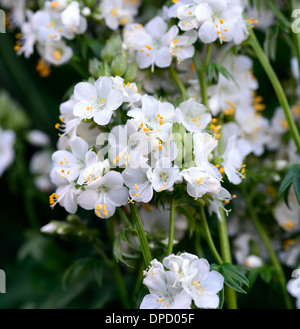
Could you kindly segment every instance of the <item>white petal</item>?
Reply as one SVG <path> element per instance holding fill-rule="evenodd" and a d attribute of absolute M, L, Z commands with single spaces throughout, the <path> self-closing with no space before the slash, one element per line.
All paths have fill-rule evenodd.
<path fill-rule="evenodd" d="M 106 102 L 105 108 L 111 110 L 115 110 L 121 106 L 123 101 L 123 95 L 121 91 L 113 90 L 112 90 L 109 95 Z"/>
<path fill-rule="evenodd" d="M 167 24 L 164 20 L 164 19 L 158 16 L 156 16 L 146 24 L 145 28 L 149 34 L 150 34 L 155 38 L 156 38 L 160 39 L 167 29 Z"/>
<path fill-rule="evenodd" d="M 83 208 L 87 210 L 91 210 L 94 209 L 95 205 L 99 195 L 98 194 L 96 191 L 89 189 L 88 189 L 79 195 L 77 201 L 79 205 Z"/>
<path fill-rule="evenodd" d="M 120 190 L 123 185 L 123 178 L 121 174 L 115 171 L 111 171 L 109 172 L 103 176 L 102 180 L 101 185 L 106 187 L 112 190 Z"/>
<path fill-rule="evenodd" d="M 161 304 L 158 302 L 157 301 L 160 297 L 156 295 L 150 294 L 149 294 L 144 297 L 142 302 L 140 306 L 140 309 L 159 309 Z"/>
<path fill-rule="evenodd" d="M 91 84 L 87 82 L 81 82 L 77 84 L 74 89 L 74 96 L 81 102 L 89 104 L 90 101 L 92 97 L 96 97 L 96 91 L 95 87 Z"/>
<path fill-rule="evenodd" d="M 205 22 L 200 28 L 198 32 L 199 37 L 202 42 L 205 43 L 211 43 L 217 40 L 217 36 L 215 24 L 213 22 L 209 21 L 207 22 Z"/>
<path fill-rule="evenodd" d="M 99 110 L 94 116 L 94 121 L 99 125 L 103 126 L 107 125 L 110 121 L 113 113 L 111 110 Z"/>
<path fill-rule="evenodd" d="M 88 151 L 88 145 L 86 141 L 79 137 L 75 137 L 69 140 L 69 144 L 71 148 L 73 154 L 77 159 L 84 160 L 85 158 L 85 156 Z"/>
<path fill-rule="evenodd" d="M 128 190 L 124 185 L 121 189 L 117 190 L 111 190 L 107 193 L 107 197 L 110 200 L 111 204 L 117 207 L 124 205 L 128 203 Z"/>
<path fill-rule="evenodd" d="M 155 59 L 155 65 L 161 68 L 169 67 L 171 65 L 172 59 L 172 55 L 169 49 L 170 48 L 164 47 L 160 49 L 159 49 L 156 54 Z"/>

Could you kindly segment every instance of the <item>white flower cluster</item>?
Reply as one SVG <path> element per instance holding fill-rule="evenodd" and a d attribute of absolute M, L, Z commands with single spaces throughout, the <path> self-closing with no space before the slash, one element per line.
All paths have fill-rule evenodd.
<path fill-rule="evenodd" d="M 18 54 L 23 54 L 27 58 L 33 54 L 35 45 L 43 60 L 52 65 L 60 65 L 69 61 L 72 56 L 73 52 L 72 48 L 67 45 L 66 40 L 73 40 L 77 34 L 83 34 L 87 28 L 87 19 L 81 14 L 79 2 L 75 1 L 59 0 L 53 0 L 51 1 L 46 1 L 43 9 L 33 12 L 29 10 L 26 11 L 27 20 L 21 25 L 21 42 L 18 50 Z"/>
<path fill-rule="evenodd" d="M 82 82 L 76 85 L 71 99 L 61 105 L 60 127 L 62 134 L 58 145 L 60 149 L 53 154 L 54 168 L 51 175 L 54 184 L 60 186 L 50 199 L 52 206 L 58 202 L 69 212 L 74 213 L 78 204 L 85 209 L 94 210 L 98 217 L 109 218 L 114 214 L 116 207 L 134 201 L 147 203 L 153 198 L 153 192 L 172 191 L 176 184 L 186 183 L 187 193 L 195 199 L 209 195 L 210 211 L 219 214 L 219 207 L 222 206 L 221 200 L 230 200 L 231 194 L 221 186 L 223 169 L 221 163 L 213 164 L 214 153 L 217 149 L 220 127 L 208 126 L 211 116 L 205 107 L 192 98 L 179 104 L 176 108 L 171 103 L 158 100 L 152 96 L 139 94 L 134 83 L 125 84 L 121 77 L 104 77 L 92 82 Z M 119 120 L 125 118 L 124 125 L 118 124 Z M 224 161 L 224 168 L 228 167 Z M 225 170 L 230 172 L 231 168 Z"/>
<path fill-rule="evenodd" d="M 235 44 L 239 44 L 246 39 L 248 35 L 247 28 L 248 24 L 253 24 L 257 23 L 251 19 L 248 21 L 243 18 L 244 4 L 242 0 L 225 0 L 221 1 L 211 0 L 173 0 L 174 5 L 167 10 L 168 17 L 175 17 L 179 19 L 178 26 L 183 31 L 197 30 L 199 38 L 202 42 L 208 44 L 220 39 L 220 42 L 234 42 Z"/>
<path fill-rule="evenodd" d="M 144 26 L 143 25 L 134 23 L 126 26 L 123 32 L 124 44 L 124 48 L 129 50 L 129 52 L 133 55 L 140 69 L 144 69 L 150 67 L 154 70 L 154 66 L 161 68 L 165 68 L 170 66 L 174 56 L 180 61 L 194 56 L 194 48 L 193 43 L 195 43 L 197 39 L 197 33 L 194 31 L 189 31 L 179 36 L 179 31 L 178 27 L 174 25 L 168 29 L 168 23 L 161 16 L 157 16 L 152 19 Z"/>
<path fill-rule="evenodd" d="M 180 256 L 172 254 L 165 258 L 162 263 L 156 260 L 152 260 L 150 268 L 146 273 L 143 283 L 148 287 L 150 294 L 145 296 L 140 306 L 140 309 L 190 309 L 193 301 L 198 308 L 215 309 L 219 306 L 219 296 L 216 294 L 223 288 L 224 280 L 223 276 L 216 271 L 210 271 L 210 266 L 206 259 L 202 258 L 200 259 L 195 255 L 188 253 L 182 253 Z"/>

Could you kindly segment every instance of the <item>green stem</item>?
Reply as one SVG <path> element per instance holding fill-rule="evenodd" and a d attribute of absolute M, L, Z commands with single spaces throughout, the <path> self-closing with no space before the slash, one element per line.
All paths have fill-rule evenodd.
<path fill-rule="evenodd" d="M 269 61 L 266 56 L 255 35 L 251 29 L 250 34 L 249 43 L 255 52 L 259 60 L 270 80 L 272 84 L 280 104 L 283 109 L 287 121 L 289 126 L 291 135 L 294 140 L 299 154 L 300 154 L 300 137 L 298 129 L 293 118 L 289 104 L 283 89 L 280 82 Z"/>
<path fill-rule="evenodd" d="M 131 227 L 132 225 L 132 224 L 125 213 L 122 208 L 118 207 L 117 208 L 117 212 L 120 217 L 122 220 L 127 226 L 127 227 Z"/>
<path fill-rule="evenodd" d="M 123 277 L 120 270 L 120 265 L 113 260 L 109 260 L 105 253 L 98 244 L 95 244 L 94 247 L 97 252 L 104 260 L 107 264 L 109 262 L 112 268 L 113 273 L 116 284 L 121 302 L 124 308 L 130 308 L 130 303 L 127 290 L 124 281 Z M 107 232 L 110 238 L 111 242 L 112 243 L 113 243 L 114 235 L 115 235 L 114 222 L 113 220 L 108 220 L 107 225 Z"/>
<path fill-rule="evenodd" d="M 202 205 L 200 208 L 202 224 L 203 225 L 207 243 L 217 263 L 221 265 L 223 262 L 223 261 L 216 248 L 212 238 L 205 213 L 204 208 Z"/>
<path fill-rule="evenodd" d="M 190 98 L 187 92 L 185 87 L 178 76 L 178 75 L 174 68 L 171 65 L 170 70 L 170 74 L 171 76 L 174 80 L 178 86 L 181 92 L 184 99 L 186 100 Z"/>
<path fill-rule="evenodd" d="M 293 308 L 289 295 L 286 289 L 286 282 L 285 275 L 283 271 L 282 267 L 274 250 L 271 243 L 270 238 L 267 233 L 257 215 L 253 207 L 252 202 L 247 192 L 243 186 L 243 195 L 246 202 L 249 213 L 252 220 L 257 231 L 267 250 L 270 257 L 272 263 L 276 269 L 279 275 L 278 279 L 280 283 L 284 299 L 286 306 L 289 309 Z"/>
<path fill-rule="evenodd" d="M 148 267 L 149 266 L 151 261 L 152 261 L 152 257 L 150 251 L 146 235 L 143 226 L 138 210 L 135 204 L 134 203 L 130 203 L 130 207 L 132 215 L 133 223 L 137 233 L 139 240 L 142 252 L 142 253 L 146 267 Z"/>
<path fill-rule="evenodd" d="M 174 232 L 175 226 L 175 214 L 176 202 L 174 197 L 172 197 L 170 207 L 170 213 L 169 232 L 169 237 L 168 242 L 167 255 L 170 255 L 173 251 Z"/>
<path fill-rule="evenodd" d="M 130 307 L 130 304 L 128 296 L 127 288 L 126 288 L 122 274 L 120 270 L 120 265 L 115 262 L 113 262 L 112 267 L 114 276 L 117 286 L 118 290 L 122 305 L 127 309 L 131 308 Z"/>
<path fill-rule="evenodd" d="M 207 89 L 205 76 L 205 72 L 210 59 L 211 52 L 212 46 L 211 44 L 208 44 L 205 58 L 203 66 L 197 53 L 195 52 L 194 58 L 194 62 L 196 67 L 201 92 L 202 104 L 208 107 L 208 102 Z"/>
<path fill-rule="evenodd" d="M 276 6 L 272 0 L 266 0 L 267 4 L 269 7 L 273 12 L 275 16 L 285 27 L 289 29 L 291 25 L 290 21 L 288 20 Z"/>
<path fill-rule="evenodd" d="M 300 34 L 298 33 L 294 33 L 292 30 L 293 39 L 296 51 L 296 54 L 298 63 L 299 73 L 300 71 Z M 297 7 L 295 1 L 296 0 L 291 0 L 291 7 L 292 11 L 296 9 L 297 9 Z"/>
<path fill-rule="evenodd" d="M 218 220 L 218 226 L 222 257 L 225 263 L 229 263 L 232 264 L 232 260 L 229 240 L 227 227 L 226 216 L 224 210 L 220 207 L 219 210 L 221 216 L 221 220 Z M 225 285 L 225 289 L 226 293 L 225 294 L 227 303 L 227 307 L 230 309 L 237 309 L 237 304 L 235 291 L 231 288 Z"/>

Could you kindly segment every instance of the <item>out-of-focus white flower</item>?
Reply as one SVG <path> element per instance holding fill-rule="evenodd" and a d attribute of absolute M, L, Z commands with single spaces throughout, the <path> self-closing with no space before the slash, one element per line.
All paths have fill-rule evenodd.
<path fill-rule="evenodd" d="M 63 41 L 60 41 L 56 42 L 47 42 L 44 48 L 42 47 L 38 47 L 38 49 L 42 57 L 49 63 L 57 66 L 62 65 L 66 63 L 71 59 L 73 52 L 72 48 L 66 45 L 67 44 Z"/>
<path fill-rule="evenodd" d="M 45 150 L 38 151 L 34 153 L 31 159 L 29 164 L 29 168 L 30 172 L 34 175 L 34 182 L 38 189 L 44 192 L 49 192 L 53 189 L 53 185 L 50 180 L 50 174 L 52 167 L 51 157 L 51 153 L 49 150 L 45 149 Z"/>
<path fill-rule="evenodd" d="M 50 143 L 50 139 L 48 135 L 41 131 L 35 129 L 33 130 L 32 130 L 28 133 L 27 138 L 28 142 L 33 145 L 39 147 L 45 147 L 49 145 Z"/>
<path fill-rule="evenodd" d="M 86 31 L 87 27 L 87 23 L 86 19 L 82 16 L 80 14 L 79 2 L 73 1 L 67 7 L 67 8 L 62 11 L 60 15 L 61 15 L 61 20 L 64 27 L 63 36 L 68 39 L 73 39 L 75 36 L 75 34 L 82 34 Z"/>
<path fill-rule="evenodd" d="M 250 268 L 254 268 L 261 267 L 263 265 L 263 261 L 262 261 L 261 257 L 259 257 L 255 255 L 250 255 L 247 257 L 246 258 L 244 262 L 245 266 L 249 267 Z"/>
<path fill-rule="evenodd" d="M 138 12 L 139 0 L 102 0 L 99 6 L 100 14 L 96 16 L 101 19 L 104 19 L 106 24 L 110 29 L 115 30 L 120 26 L 118 25 L 124 25 L 132 23 L 134 16 L 136 16 Z"/>
<path fill-rule="evenodd" d="M 16 139 L 16 138 L 15 134 L 13 130 L 3 130 L 0 126 L 0 177 L 1 177 L 4 171 L 11 165 L 14 160 L 15 156 L 14 146 Z"/>
<path fill-rule="evenodd" d="M 274 216 L 279 226 L 285 230 L 285 231 L 290 232 L 298 231 L 300 227 L 300 209 L 296 196 L 294 192 L 293 187 L 291 187 L 289 193 L 288 197 L 289 207 L 286 205 L 284 201 L 282 201 L 275 207 L 274 212 Z"/>
<path fill-rule="evenodd" d="M 1 0 L 0 3 L 0 5 L 4 8 L 11 9 L 11 20 L 14 26 L 19 27 L 23 24 L 25 20 L 25 16 L 26 0 Z"/>
<path fill-rule="evenodd" d="M 298 276 L 288 281 L 287 286 L 287 290 L 290 294 L 292 296 L 295 298 L 296 298 L 296 308 L 299 309 L 300 309 L 300 284 L 299 275 L 300 269 L 296 269 L 295 271 L 297 271 L 298 275 Z"/>

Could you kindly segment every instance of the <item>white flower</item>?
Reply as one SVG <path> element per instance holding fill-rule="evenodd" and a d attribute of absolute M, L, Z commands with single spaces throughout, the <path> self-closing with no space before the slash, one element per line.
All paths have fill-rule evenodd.
<path fill-rule="evenodd" d="M 139 131 L 139 127 L 137 123 L 133 120 L 128 120 L 125 126 L 117 126 L 112 129 L 108 139 L 109 143 L 109 157 L 114 165 L 121 166 L 125 165 L 125 166 L 129 165 L 134 168 L 139 166 L 147 161 L 146 155 L 147 156 L 151 150 L 151 146 L 146 135 L 144 131 Z"/>
<path fill-rule="evenodd" d="M 100 4 L 100 11 L 101 13 L 99 17 L 100 18 L 104 19 L 106 24 L 110 29 L 115 30 L 120 26 L 118 25 L 124 25 L 128 24 L 132 22 L 134 16 L 136 16 L 138 12 L 139 0 L 103 0 Z"/>
<path fill-rule="evenodd" d="M 110 122 L 113 112 L 121 106 L 122 102 L 123 96 L 121 92 L 112 88 L 112 82 L 111 78 L 107 77 L 100 77 L 93 86 L 91 83 L 86 82 L 82 82 L 76 85 L 74 91 L 74 96 L 78 101 L 75 105 L 73 110 L 74 115 L 84 119 L 89 119 L 93 118 L 96 123 L 100 125 L 106 125 Z"/>
<path fill-rule="evenodd" d="M 76 104 L 76 100 L 72 94 L 71 98 L 61 104 L 60 105 L 60 119 L 62 123 L 61 122 L 60 127 L 61 131 L 62 129 L 63 135 L 67 135 L 71 138 L 76 137 L 78 128 L 81 123 L 82 119 L 74 116 L 73 111 L 74 105 Z"/>
<path fill-rule="evenodd" d="M 164 190 L 167 190 L 171 189 L 176 182 L 180 177 L 179 173 L 180 173 L 179 169 L 175 164 L 173 167 L 171 161 L 167 158 L 163 158 L 158 161 L 157 162 L 156 167 L 151 171 L 147 172 L 148 179 L 151 181 L 153 188 L 156 192 L 160 192 Z"/>
<path fill-rule="evenodd" d="M 169 271 L 165 271 L 162 264 L 155 259 L 151 263 L 151 267 L 144 278 L 143 283 L 149 288 L 150 294 L 146 295 L 143 300 L 140 306 L 140 309 L 190 309 L 191 302 L 191 298 L 189 294 L 185 291 L 184 291 L 180 285 L 174 285 L 176 277 L 175 273 Z"/>
<path fill-rule="evenodd" d="M 52 167 L 51 156 L 51 152 L 48 150 L 41 150 L 43 151 L 38 151 L 34 153 L 30 161 L 29 165 L 29 169 L 31 173 L 35 175 L 34 180 L 35 184 L 40 191 L 49 192 L 53 187 L 53 186 L 50 180 L 50 174 Z"/>
<path fill-rule="evenodd" d="M 185 128 L 190 132 L 199 132 L 205 129 L 207 125 L 211 120 L 211 114 L 207 113 L 205 106 L 197 102 L 192 98 L 180 104 L 176 111 L 176 120 L 178 123 L 182 123 Z"/>
<path fill-rule="evenodd" d="M 67 7 L 68 4 L 68 0 L 53 0 L 49 1 L 46 1 L 45 3 L 45 7 L 47 10 L 51 10 L 60 12 Z"/>
<path fill-rule="evenodd" d="M 135 120 L 146 133 L 153 132 L 157 132 L 160 137 L 160 132 L 164 132 L 169 134 L 172 127 L 172 123 L 175 115 L 174 107 L 171 103 L 165 102 L 161 102 L 156 99 L 152 96 L 144 95 L 141 100 L 142 101 L 142 105 L 141 109 L 137 108 L 128 111 L 127 115 Z"/>
<path fill-rule="evenodd" d="M 113 83 L 113 87 L 115 90 L 119 90 L 122 92 L 123 96 L 123 102 L 126 103 L 130 103 L 133 107 L 133 103 L 136 103 L 140 101 L 141 97 L 142 96 L 138 93 L 138 89 L 135 83 L 129 83 L 129 81 L 126 85 L 124 82 L 124 79 L 118 76 L 112 78 Z"/>
<path fill-rule="evenodd" d="M 279 226 L 283 229 L 288 232 L 294 232 L 299 230 L 300 226 L 300 208 L 295 194 L 293 188 L 291 188 L 288 196 L 289 208 L 284 201 L 282 201 L 275 207 L 274 212 L 274 216 Z"/>
<path fill-rule="evenodd" d="M 198 1 L 196 0 L 182 5 L 177 8 L 177 16 L 180 20 L 178 25 L 182 30 L 186 31 L 199 28 L 198 33 L 200 40 L 204 43 L 211 43 L 215 41 L 219 38 L 221 42 L 225 41 L 226 42 L 232 41 L 236 44 L 240 44 L 244 40 L 245 40 L 248 34 L 246 24 L 243 18 L 243 6 L 230 0 L 219 2 L 221 1 L 214 1 L 210 0 L 204 1 Z"/>
<path fill-rule="evenodd" d="M 86 18 L 82 17 L 80 14 L 79 2 L 73 1 L 67 6 L 68 7 L 61 12 L 61 20 L 64 27 L 63 33 L 64 37 L 71 40 L 75 37 L 75 34 L 82 34 L 86 31 L 87 27 L 87 23 Z"/>
<path fill-rule="evenodd" d="M 48 135 L 41 131 L 34 129 L 27 134 L 27 138 L 28 142 L 35 146 L 40 147 L 45 147 L 49 145 L 50 143 L 50 139 Z"/>
<path fill-rule="evenodd" d="M 82 185 L 84 184 L 89 186 L 89 185 L 93 184 L 98 180 L 99 180 L 109 171 L 110 167 L 109 162 L 108 160 L 104 160 L 103 162 L 99 161 L 99 159 L 96 153 L 91 150 L 86 153 L 85 158 L 85 169 L 81 171 L 81 172 L 77 181 L 78 185 Z"/>
<path fill-rule="evenodd" d="M 205 172 L 214 177 L 220 180 L 221 179 L 221 175 L 217 168 L 209 162 L 209 158 L 213 150 L 217 147 L 218 143 L 218 140 L 207 133 L 194 133 L 193 136 L 194 147 L 193 152 L 194 153 L 196 166 L 200 168 Z"/>
<path fill-rule="evenodd" d="M 68 62 L 71 58 L 73 54 L 73 51 L 71 47 L 67 46 L 65 42 L 63 40 L 55 42 L 50 41 L 46 43 L 45 47 L 38 46 L 38 50 L 41 55 L 47 62 L 56 66 L 62 65 Z"/>
<path fill-rule="evenodd" d="M 4 7 L 5 8 L 11 9 L 11 15 L 10 19 L 14 26 L 20 27 L 24 22 L 25 18 L 25 14 L 26 0 L 1 0 L 0 3 L 0 5 Z"/>
<path fill-rule="evenodd" d="M 250 256 L 246 257 L 244 264 L 248 267 L 254 269 L 252 268 L 257 268 L 262 266 L 263 265 L 263 261 L 262 261 L 261 257 L 259 257 L 255 255 L 248 255 Z"/>
<path fill-rule="evenodd" d="M 244 179 L 243 170 L 244 172 L 243 163 L 243 153 L 248 144 L 241 142 L 239 146 L 237 142 L 237 135 L 232 135 L 227 142 L 225 151 L 223 155 L 223 164 L 224 170 L 230 182 L 237 185 L 241 183 L 243 177 Z M 244 147 L 244 150 L 238 148 L 240 147 Z M 250 149 L 249 152 L 250 154 Z"/>
<path fill-rule="evenodd" d="M 21 26 L 21 48 L 17 51 L 18 55 L 24 54 L 25 58 L 28 58 L 33 54 L 34 50 L 34 46 L 36 42 L 37 38 L 37 34 L 35 30 L 34 21 L 33 16 L 34 18 L 34 14 L 32 11 L 28 10 L 26 12 L 27 20 L 29 21 L 25 21 Z"/>
<path fill-rule="evenodd" d="M 220 64 L 229 71 L 233 79 L 228 79 L 221 74 L 219 76 L 217 84 L 208 86 L 207 91 L 209 98 L 209 109 L 215 117 L 221 110 L 226 114 L 234 114 L 236 109 L 237 108 L 242 107 L 246 104 L 250 106 L 253 101 L 253 93 L 258 87 L 257 81 L 253 75 L 252 69 L 253 63 L 251 59 L 244 55 L 234 56 L 231 54 L 225 56 L 225 54 L 221 52 L 220 57 L 221 59 Z"/>
<path fill-rule="evenodd" d="M 219 305 L 219 296 L 216 294 L 223 288 L 224 280 L 223 276 L 219 273 L 215 271 L 210 271 L 210 266 L 206 259 L 202 258 L 191 261 L 185 264 L 183 268 L 184 277 L 181 281 L 184 290 L 190 294 L 194 301 L 196 306 L 200 308 L 217 308 Z"/>
<path fill-rule="evenodd" d="M 50 174 L 51 180 L 53 184 L 57 186 L 57 188 L 53 194 L 49 197 L 50 202 L 50 206 L 53 207 L 59 202 L 60 206 L 64 207 L 67 212 L 72 214 L 76 213 L 77 209 L 77 197 L 80 193 L 81 191 L 76 189 L 74 182 L 70 182 L 65 178 L 57 175 L 55 168 L 53 168 Z"/>
<path fill-rule="evenodd" d="M 148 173 L 152 169 L 147 165 L 141 167 L 133 168 L 129 166 L 124 170 L 122 174 L 124 181 L 125 185 L 129 188 L 129 194 L 132 200 L 139 202 L 143 202 L 146 203 L 150 202 L 153 196 L 153 189 L 152 184 L 148 177 Z"/>
<path fill-rule="evenodd" d="M 193 56 L 193 52 L 188 48 L 187 53 L 181 52 L 178 53 L 179 49 L 176 48 L 176 45 L 179 41 L 177 37 L 179 31 L 177 26 L 173 26 L 168 30 L 167 24 L 162 17 L 156 16 L 145 25 L 145 27 L 134 24 L 127 26 L 124 32 L 124 44 L 127 49 L 135 54 L 137 63 L 140 69 L 151 67 L 153 71 L 154 65 L 161 68 L 169 67 L 172 61 L 173 55 L 180 54 L 177 56 L 184 58 L 187 56 Z M 179 40 L 183 46 L 187 45 L 189 47 L 194 39 L 191 35 L 190 39 L 187 35 L 187 38 Z"/>
<path fill-rule="evenodd" d="M 1 177 L 3 173 L 12 163 L 15 157 L 14 146 L 16 138 L 15 134 L 13 130 L 3 130 L 0 126 L 0 177 Z"/>
<path fill-rule="evenodd" d="M 296 297 L 296 305 L 297 309 L 300 309 L 300 289 L 299 276 L 288 281 L 287 286 L 287 290 L 295 299 Z M 296 269 L 295 271 L 300 271 L 300 269 Z"/>
<path fill-rule="evenodd" d="M 117 207 L 127 204 L 128 200 L 128 192 L 127 188 L 123 186 L 123 179 L 121 174 L 115 171 L 108 171 L 101 179 L 96 179 L 87 186 L 85 191 L 78 197 L 78 203 L 83 209 L 90 210 L 94 209 L 96 215 L 100 218 L 110 218 L 114 214 Z"/>
<path fill-rule="evenodd" d="M 55 151 L 52 157 L 53 162 L 54 160 L 55 170 L 58 176 L 66 178 L 68 182 L 72 182 L 78 178 L 85 166 L 86 160 L 86 155 L 88 151 L 88 146 L 87 142 L 82 139 L 83 138 L 75 137 L 69 140 L 69 145 L 72 152 L 64 150 Z"/>
<path fill-rule="evenodd" d="M 221 188 L 220 180 L 212 176 L 207 173 L 200 168 L 196 167 L 192 167 L 184 170 L 180 173 L 183 177 L 187 183 L 187 191 L 189 195 L 196 199 L 200 198 L 207 193 L 212 194 L 218 195 Z"/>
<path fill-rule="evenodd" d="M 179 60 L 177 61 L 182 61 L 186 59 L 191 58 L 194 56 L 195 50 L 194 46 L 191 46 L 196 42 L 197 38 L 197 34 L 196 31 L 191 30 L 186 32 L 182 35 L 177 36 L 176 39 L 171 42 L 170 46 L 170 50 L 173 56 L 174 56 Z"/>

